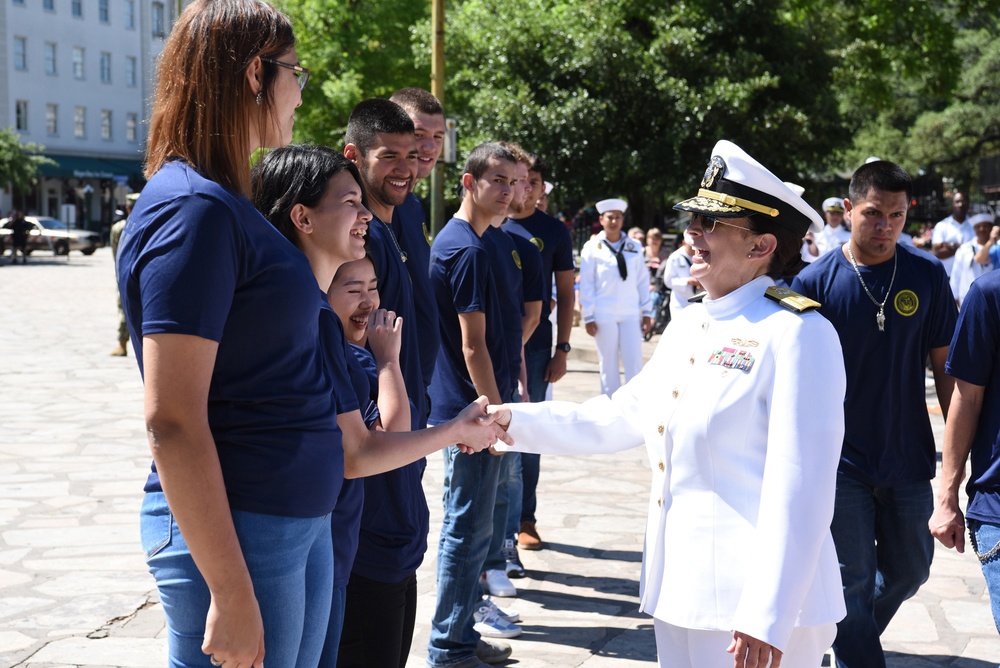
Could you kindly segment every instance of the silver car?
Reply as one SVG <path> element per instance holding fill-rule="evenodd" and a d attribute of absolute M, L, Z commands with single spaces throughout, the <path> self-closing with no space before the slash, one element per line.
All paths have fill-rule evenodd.
<path fill-rule="evenodd" d="M 78 250 L 85 255 L 92 255 L 101 244 L 99 234 L 91 231 L 69 228 L 63 221 L 47 216 L 24 216 L 31 227 L 27 242 L 26 253 L 30 254 L 36 250 L 50 250 L 56 255 L 66 255 L 72 250 Z M 0 256 L 12 243 L 9 218 L 2 218 L 0 222 Z"/>

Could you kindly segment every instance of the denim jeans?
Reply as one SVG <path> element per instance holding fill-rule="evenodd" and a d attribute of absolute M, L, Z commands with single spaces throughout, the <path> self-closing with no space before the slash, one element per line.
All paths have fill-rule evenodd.
<path fill-rule="evenodd" d="M 315 518 L 294 518 L 233 511 L 233 521 L 262 615 L 267 664 L 279 666 L 314 665 L 318 662 L 328 628 L 333 580 L 333 557 L 329 515 Z M 211 666 L 209 657 L 201 651 L 210 599 L 208 588 L 196 565 L 161 492 L 145 494 L 140 515 L 141 540 L 149 569 L 155 579 L 167 621 L 169 667 Z"/>
<path fill-rule="evenodd" d="M 318 668 L 336 668 L 338 661 L 338 655 L 345 616 L 346 594 L 346 586 L 333 588 L 330 616 L 328 628 Z"/>
<path fill-rule="evenodd" d="M 1000 547 L 1000 524 L 989 523 L 968 518 L 967 522 L 970 532 L 971 544 L 977 555 L 986 555 L 996 548 L 998 549 L 984 561 L 980 560 L 981 569 L 984 575 L 990 596 L 991 608 L 997 630 L 1000 632 Z"/>
<path fill-rule="evenodd" d="M 838 473 L 834 516 L 831 528 L 841 567 L 847 615 L 838 625 L 837 637 L 833 645 L 839 668 L 885 668 L 885 660 L 879 638 L 902 603 L 913 595 L 928 578 L 934 547 L 927 525 L 934 504 L 930 481 L 898 484 L 891 487 L 873 487 L 843 473 Z"/>
<path fill-rule="evenodd" d="M 508 452 L 502 455 L 493 516 L 493 534 L 483 570 L 505 570 L 506 561 L 502 551 L 504 539 L 515 539 L 519 529 L 521 498 L 523 487 L 521 476 L 521 468 L 520 453 Z M 511 403 L 518 403 L 520 399 L 516 389 L 512 394 Z"/>
<path fill-rule="evenodd" d="M 474 657 L 479 635 L 473 628 L 473 614 L 481 598 L 479 581 L 493 532 L 493 510 L 502 457 L 497 457 L 486 451 L 471 455 L 461 454 L 454 445 L 444 450 L 443 518 L 438 551 L 437 598 L 428 647 L 428 664 L 442 668 Z"/>
<path fill-rule="evenodd" d="M 531 453 L 522 453 L 521 460 L 522 481 L 523 485 L 520 518 L 522 522 L 536 523 L 535 513 L 537 505 L 536 492 L 540 469 L 540 455 Z M 532 403 L 544 401 L 549 384 L 544 380 L 547 367 L 551 359 L 551 353 L 544 349 L 538 349 L 530 350 L 525 348 L 525 360 L 529 399 Z"/>

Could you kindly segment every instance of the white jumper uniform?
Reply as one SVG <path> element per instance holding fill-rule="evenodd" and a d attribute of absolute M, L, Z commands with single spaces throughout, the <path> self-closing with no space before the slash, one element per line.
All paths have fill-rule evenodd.
<path fill-rule="evenodd" d="M 680 311 L 689 305 L 688 299 L 694 296 L 696 288 L 688 283 L 691 276 L 692 259 L 683 246 L 672 252 L 665 262 L 667 266 L 663 273 L 663 283 L 671 290 L 669 305 L 671 320 L 677 317 Z"/>
<path fill-rule="evenodd" d="M 822 230 L 814 235 L 814 239 L 820 256 L 825 254 L 834 250 L 838 250 L 851 239 L 851 233 L 842 222 L 840 225 L 836 227 L 826 224 Z"/>
<path fill-rule="evenodd" d="M 609 396 L 621 386 L 619 371 L 619 354 L 624 370 L 626 383 L 640 372 L 643 364 L 641 346 L 642 341 L 641 324 L 642 316 L 653 316 L 649 285 L 649 275 L 642 246 L 636 241 L 622 234 L 617 242 L 609 242 L 602 231 L 583 246 L 580 262 L 580 296 L 581 314 L 585 323 L 594 322 L 597 327 L 595 338 L 599 361 L 601 386 L 602 392 Z M 622 281 L 615 253 L 622 245 L 627 271 L 627 278 Z"/>
<path fill-rule="evenodd" d="M 837 556 L 829 528 L 833 514 L 836 476 L 844 432 L 843 401 L 846 383 L 840 340 L 831 324 L 816 312 L 794 314 L 764 296 L 773 280 L 762 276 L 723 297 L 687 307 L 667 328 L 654 355 L 639 375 L 609 398 L 601 396 L 581 404 L 558 402 L 513 405 L 509 432 L 518 451 L 573 454 L 614 452 L 645 443 L 653 471 L 640 586 L 641 609 L 667 628 L 744 632 L 783 651 L 793 650 L 781 660 L 783 668 L 819 665 L 824 647 L 796 655 L 798 639 L 811 635 L 828 645 L 846 611 Z M 734 665 L 723 641 L 711 654 L 691 659 L 693 667 Z M 686 666 L 687 657 L 660 656 L 660 666 Z"/>

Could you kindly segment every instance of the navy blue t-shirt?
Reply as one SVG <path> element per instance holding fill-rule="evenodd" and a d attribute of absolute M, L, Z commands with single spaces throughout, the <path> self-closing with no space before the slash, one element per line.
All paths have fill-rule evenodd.
<path fill-rule="evenodd" d="M 414 429 L 426 423 L 426 388 L 421 364 L 419 334 L 415 309 L 413 287 L 394 238 L 393 231 L 383 222 L 374 215 L 369 224 L 369 253 L 372 258 L 377 278 L 381 307 L 395 312 L 403 321 L 400 356 L 400 367 L 407 393 L 416 408 L 411 421 Z"/>
<path fill-rule="evenodd" d="M 180 160 L 164 165 L 146 186 L 127 223 L 120 242 L 117 266 L 119 288 L 139 368 L 143 374 L 143 336 L 163 333 L 191 335 L 219 342 L 208 394 L 208 421 L 215 441 L 230 505 L 235 510 L 294 517 L 324 516 L 334 508 L 343 478 L 343 448 L 336 417 L 339 401 L 350 387 L 346 366 L 328 363 L 321 315 L 328 304 L 304 255 L 255 210 L 250 201 L 208 180 Z M 146 491 L 160 491 L 155 467 L 145 486 Z"/>
<path fill-rule="evenodd" d="M 878 309 L 863 289 L 854 268 L 842 252 L 827 253 L 808 266 L 793 280 L 792 289 L 823 304 L 818 311 L 834 325 L 842 344 L 847 380 L 845 407 L 845 439 L 839 469 L 870 485 L 882 486 L 933 479 L 936 465 L 935 442 L 926 407 L 925 364 L 930 349 L 948 346 L 955 328 L 956 308 L 943 266 L 935 257 L 896 244 L 897 268 L 885 309 L 885 332 L 879 332 L 876 320 Z M 894 259 L 859 270 L 870 292 L 880 301 L 885 297 L 893 273 Z"/>
<path fill-rule="evenodd" d="M 993 270 L 974 281 L 962 304 L 946 367 L 949 374 L 965 382 L 985 387 L 982 405 L 971 449 L 971 475 L 966 487 L 969 498 L 966 514 L 969 518 L 991 523 L 1000 523 L 1000 272 Z"/>
<path fill-rule="evenodd" d="M 543 350 L 550 351 L 552 347 L 552 328 L 549 324 L 549 316 L 551 312 L 552 287 L 554 272 L 574 270 L 572 241 L 568 230 L 562 222 L 537 208 L 531 216 L 518 220 L 508 219 L 504 224 L 504 228 L 529 240 L 540 250 L 542 262 L 543 295 L 541 321 L 525 347 L 531 350 Z"/>
<path fill-rule="evenodd" d="M 488 227 L 482 235 L 482 239 L 491 259 L 491 266 L 495 278 L 503 326 L 512 392 L 520 375 L 522 339 L 522 320 L 524 313 L 523 283 L 521 271 L 521 261 L 515 244 L 510 235 L 497 228 Z M 510 400 L 509 396 L 503 396 L 504 400 Z"/>
<path fill-rule="evenodd" d="M 334 588 L 347 587 L 358 546 L 359 532 L 364 501 L 364 478 L 345 479 L 335 508 L 331 516 L 334 559 Z M 347 361 L 356 398 L 361 410 L 365 426 L 371 428 L 379 416 L 377 405 L 377 370 L 374 359 L 368 350 L 348 343 Z"/>
<path fill-rule="evenodd" d="M 523 301 L 527 303 L 544 300 L 544 286 L 541 254 L 535 245 L 525 238 L 515 233 L 507 225 L 500 228 L 509 238 L 513 240 L 520 260 L 522 283 Z M 551 281 L 549 281 L 549 289 L 551 292 Z"/>
<path fill-rule="evenodd" d="M 511 387 L 503 320 L 489 252 L 485 243 L 466 220 L 452 218 L 437 236 L 432 244 L 430 275 L 440 315 L 441 346 L 430 392 L 432 407 L 431 422 L 438 424 L 453 418 L 478 396 L 470 377 L 463 353 L 462 334 L 458 316 L 462 313 L 483 312 L 486 319 L 486 347 L 490 356 L 496 382 L 501 397 L 510 397 Z"/>
<path fill-rule="evenodd" d="M 425 388 L 430 384 L 440 344 L 437 304 L 433 297 L 429 278 L 430 248 L 431 241 L 422 206 L 414 195 L 410 194 L 402 205 L 395 207 L 391 229 L 395 233 L 400 247 L 408 255 L 405 265 L 411 279 L 416 317 L 414 324 L 419 337 L 420 358 Z"/>

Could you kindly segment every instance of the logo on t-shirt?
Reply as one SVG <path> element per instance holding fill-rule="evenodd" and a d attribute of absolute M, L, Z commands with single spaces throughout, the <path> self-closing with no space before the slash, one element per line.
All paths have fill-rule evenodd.
<path fill-rule="evenodd" d="M 544 243 L 542 239 L 534 236 L 529 241 L 536 246 L 540 252 L 544 250 Z"/>
<path fill-rule="evenodd" d="M 517 251 L 512 249 L 512 256 L 514 263 L 518 269 L 522 269 L 521 260 Z"/>
<path fill-rule="evenodd" d="M 894 297 L 894 305 L 896 310 L 900 315 L 908 317 L 916 313 L 919 307 L 919 300 L 916 294 L 910 290 L 902 290 Z"/>

